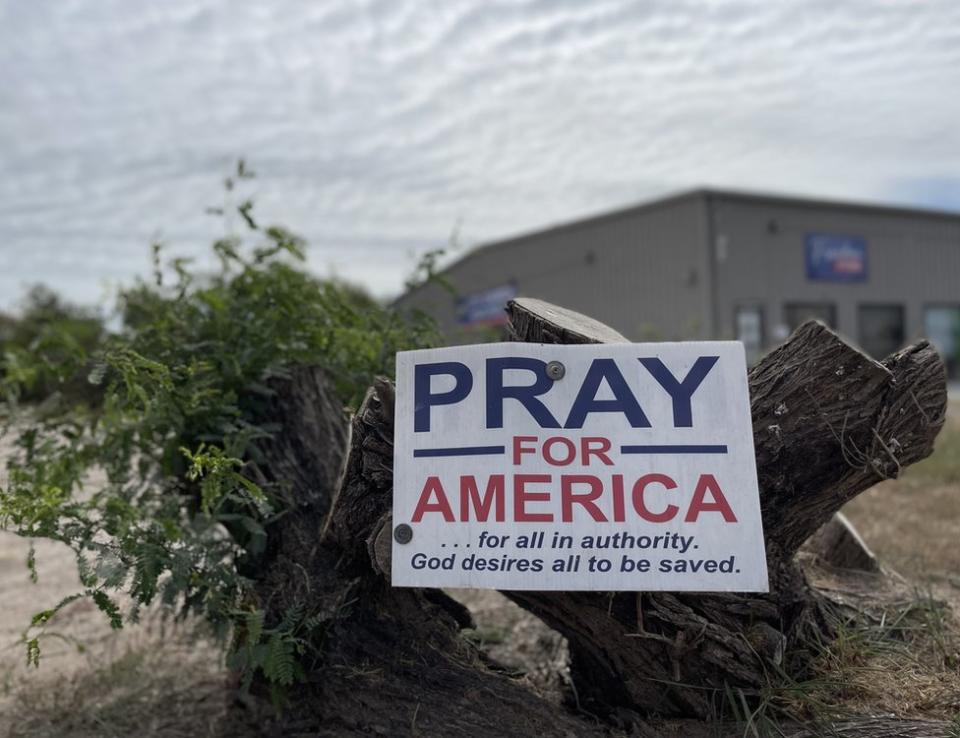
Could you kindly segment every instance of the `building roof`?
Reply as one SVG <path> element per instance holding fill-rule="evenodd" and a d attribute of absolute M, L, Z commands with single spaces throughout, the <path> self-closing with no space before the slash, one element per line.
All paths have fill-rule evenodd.
<path fill-rule="evenodd" d="M 442 269 L 439 273 L 443 274 L 481 254 L 514 245 L 525 240 L 561 233 L 674 205 L 686 201 L 699 201 L 722 200 L 814 209 L 829 209 L 860 212 L 883 216 L 925 218 L 948 221 L 960 224 L 960 211 L 929 208 L 882 203 L 836 200 L 775 193 L 765 193 L 725 188 L 699 187 L 670 194 L 648 201 L 525 232 L 478 245 Z M 402 294 L 397 301 L 404 299 Z"/>
<path fill-rule="evenodd" d="M 688 196 L 705 196 L 719 199 L 738 200 L 756 203 L 811 208 L 826 208 L 851 211 L 868 212 L 873 214 L 941 219 L 960 222 L 960 211 L 874 202 L 838 200 L 776 193 L 762 193 L 733 189 L 698 188 L 681 194 Z"/>

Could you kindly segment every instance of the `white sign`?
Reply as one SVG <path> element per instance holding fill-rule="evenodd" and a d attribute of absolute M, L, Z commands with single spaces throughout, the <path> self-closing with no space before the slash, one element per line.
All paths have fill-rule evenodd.
<path fill-rule="evenodd" d="M 525 590 L 676 591 L 768 591 L 744 351 L 738 341 L 639 344 L 565 345 L 498 343 L 398 353 L 395 425 L 392 578 L 394 586 L 471 587 Z"/>

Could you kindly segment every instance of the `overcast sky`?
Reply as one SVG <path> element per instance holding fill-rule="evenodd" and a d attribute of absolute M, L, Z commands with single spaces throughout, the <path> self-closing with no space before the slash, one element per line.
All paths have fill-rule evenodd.
<path fill-rule="evenodd" d="M 608 0 L 303 2 L 200 0 L 0 0 L 0 309 L 16 304 L 25 285 L 42 280 L 79 301 L 105 301 L 115 286 L 149 270 L 149 240 L 162 236 L 172 254 L 200 254 L 224 226 L 202 212 L 222 200 L 220 182 L 236 157 L 244 155 L 259 175 L 253 187 L 261 219 L 286 225 L 309 238 L 311 268 L 364 283 L 380 296 L 398 292 L 419 251 L 444 245 L 457 226 L 461 244 L 472 245 L 703 184 L 960 209 L 960 1 L 689 2 Z"/>

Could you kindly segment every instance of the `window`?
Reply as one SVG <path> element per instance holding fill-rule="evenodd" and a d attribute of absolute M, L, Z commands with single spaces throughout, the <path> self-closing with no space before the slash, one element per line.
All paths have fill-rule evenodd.
<path fill-rule="evenodd" d="M 863 350 L 876 359 L 882 359 L 903 347 L 905 338 L 905 311 L 903 305 L 889 304 L 879 304 L 869 305 L 865 304 L 858 307 L 858 320 L 859 342 Z"/>
<path fill-rule="evenodd" d="M 947 366 L 948 376 L 952 379 L 960 378 L 960 305 L 931 305 L 924 308 L 924 334 L 931 341 L 941 354 Z"/>
<path fill-rule="evenodd" d="M 764 344 L 763 310 L 759 305 L 742 305 L 735 308 L 735 334 L 736 340 L 741 341 L 744 345 L 748 365 L 753 365 L 762 356 Z"/>
<path fill-rule="evenodd" d="M 785 306 L 784 316 L 788 330 L 792 332 L 809 319 L 817 319 L 834 329 L 836 328 L 836 309 L 833 303 L 790 303 Z"/>

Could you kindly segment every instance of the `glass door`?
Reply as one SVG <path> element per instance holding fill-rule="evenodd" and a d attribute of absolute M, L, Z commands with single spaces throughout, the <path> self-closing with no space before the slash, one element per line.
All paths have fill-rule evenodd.
<path fill-rule="evenodd" d="M 807 320 L 817 319 L 824 323 L 832 329 L 836 329 L 836 312 L 835 305 L 831 303 L 790 303 L 785 306 L 784 316 L 789 331 L 792 332 Z"/>
<path fill-rule="evenodd" d="M 764 343 L 763 311 L 759 305 L 740 305 L 735 308 L 735 332 L 736 340 L 741 341 L 744 345 L 747 363 L 751 366 L 762 356 Z"/>
<path fill-rule="evenodd" d="M 947 366 L 948 376 L 952 379 L 960 378 L 960 306 L 956 305 L 927 306 L 924 311 L 924 333 L 942 355 Z"/>
<path fill-rule="evenodd" d="M 858 310 L 859 343 L 863 350 L 878 360 L 882 359 L 903 347 L 905 338 L 905 311 L 903 305 L 888 304 L 884 305 L 877 304 L 873 305 L 859 305 Z"/>

